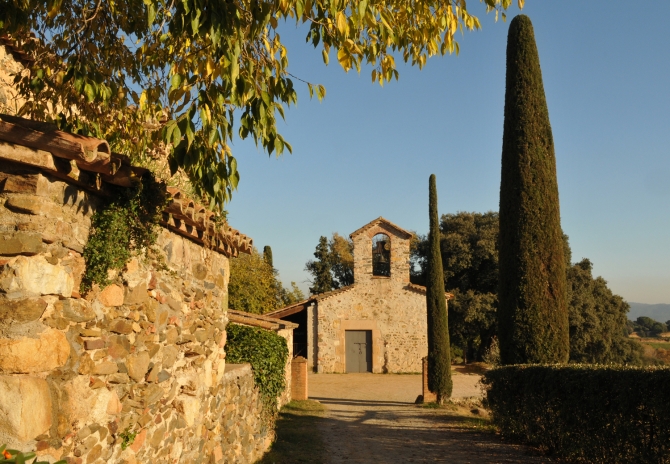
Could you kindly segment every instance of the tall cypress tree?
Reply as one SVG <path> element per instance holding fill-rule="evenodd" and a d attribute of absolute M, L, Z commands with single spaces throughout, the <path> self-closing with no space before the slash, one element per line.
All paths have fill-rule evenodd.
<path fill-rule="evenodd" d="M 266 245 L 263 250 L 263 255 L 264 259 L 269 266 L 274 269 L 273 264 L 273 259 L 272 250 L 270 246 Z"/>
<path fill-rule="evenodd" d="M 501 362 L 505 364 L 528 363 L 566 363 L 569 355 L 569 333 L 566 288 L 566 272 L 560 216 L 554 145 L 532 24 L 527 16 L 519 15 L 511 22 L 508 35 L 505 107 L 500 197 L 499 277 L 499 306 L 498 315 Z"/>
<path fill-rule="evenodd" d="M 450 344 L 449 337 L 447 307 L 445 295 L 444 281 L 440 243 L 440 234 L 437 201 L 436 179 L 434 173 L 429 180 L 429 212 L 430 226 L 428 238 L 429 244 L 429 251 L 427 263 L 426 285 L 428 356 L 428 386 L 430 391 L 436 394 L 438 403 L 442 403 L 451 396 L 452 390 Z"/>

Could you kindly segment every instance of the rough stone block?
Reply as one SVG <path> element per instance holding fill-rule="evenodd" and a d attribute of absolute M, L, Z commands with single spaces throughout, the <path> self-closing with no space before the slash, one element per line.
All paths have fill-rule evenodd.
<path fill-rule="evenodd" d="M 42 176 L 38 174 L 26 174 L 24 175 L 10 175 L 4 179 L 4 183 L 0 183 L 3 193 L 21 193 L 34 194 L 41 193 L 45 188 L 46 179 Z"/>
<path fill-rule="evenodd" d="M 60 300 L 55 303 L 55 309 L 60 312 L 65 319 L 76 322 L 86 322 L 95 319 L 95 313 L 88 302 L 86 300 L 78 299 L 68 299 L 66 300 Z"/>
<path fill-rule="evenodd" d="M 0 320 L 6 321 L 25 322 L 33 321 L 39 319 L 45 311 L 47 304 L 44 300 L 37 298 L 30 298 L 14 300 L 9 300 L 0 296 Z"/>
<path fill-rule="evenodd" d="M 118 372 L 118 368 L 117 364 L 112 362 L 107 361 L 96 365 L 92 368 L 92 373 L 96 375 L 106 375 L 113 374 Z"/>
<path fill-rule="evenodd" d="M 28 232 L 20 232 L 6 233 L 0 234 L 0 255 L 20 255 L 18 254 L 33 255 L 42 252 L 44 249 L 41 234 Z"/>
<path fill-rule="evenodd" d="M 147 291 L 146 282 L 141 282 L 136 286 L 132 288 L 126 286 L 124 301 L 123 299 L 124 304 L 131 305 L 140 304 L 144 303 L 149 299 Z"/>
<path fill-rule="evenodd" d="M 27 377 L 0 376 L 0 434 L 10 437 L 22 442 L 28 441 L 48 431 L 52 423 L 52 405 L 50 392 L 47 382 L 43 379 Z"/>
<path fill-rule="evenodd" d="M 43 332 L 36 338 L 4 339 L 0 339 L 0 371 L 7 373 L 30 373 L 50 371 L 65 364 L 70 354 L 70 346 L 64 334 L 60 331 L 49 328 Z"/>
<path fill-rule="evenodd" d="M 88 376 L 76 376 L 71 380 L 65 382 L 62 387 L 68 395 L 64 396 L 67 400 L 61 404 L 61 412 L 67 419 L 70 423 L 77 421 L 82 424 L 102 424 L 106 424 L 112 419 L 108 416 L 113 413 L 107 411 L 118 411 L 119 407 L 118 403 L 119 399 L 115 391 L 111 391 L 106 388 L 91 389 L 89 385 L 90 381 Z"/>
<path fill-rule="evenodd" d="M 124 301 L 124 293 L 122 288 L 117 285 L 113 284 L 106 287 L 98 296 L 98 300 L 105 306 L 110 307 L 114 307 L 123 305 Z"/>
<path fill-rule="evenodd" d="M 183 416 L 188 426 L 192 426 L 195 422 L 199 414 L 200 410 L 200 402 L 198 398 L 185 395 L 179 395 L 175 401 L 177 409 Z"/>
<path fill-rule="evenodd" d="M 144 351 L 138 354 L 130 356 L 127 359 L 128 375 L 133 379 L 138 382 L 142 381 L 148 370 L 150 362 L 150 358 L 148 352 Z"/>
<path fill-rule="evenodd" d="M 43 197 L 35 195 L 17 195 L 9 198 L 5 203 L 5 207 L 13 211 L 21 213 L 35 215 L 52 216 L 56 217 L 62 214 L 60 208 L 54 203 Z"/>
<path fill-rule="evenodd" d="M 68 298 L 72 295 L 74 280 L 68 271 L 62 266 L 49 264 L 43 256 L 38 255 L 33 257 L 19 256 L 3 266 L 0 270 L 0 291 L 10 295 L 23 295 L 28 296 L 53 294 Z"/>
<path fill-rule="evenodd" d="M 200 263 L 195 263 L 192 267 L 192 271 L 193 275 L 196 279 L 203 280 L 204 280 L 207 275 L 208 270 L 206 266 L 204 264 Z"/>
<path fill-rule="evenodd" d="M 118 320 L 113 322 L 109 329 L 112 332 L 126 335 L 132 333 L 132 324 L 125 320 Z"/>
<path fill-rule="evenodd" d="M 105 342 L 101 339 L 97 339 L 93 340 L 88 340 L 84 341 L 84 345 L 86 350 L 92 350 L 101 349 L 105 347 Z"/>

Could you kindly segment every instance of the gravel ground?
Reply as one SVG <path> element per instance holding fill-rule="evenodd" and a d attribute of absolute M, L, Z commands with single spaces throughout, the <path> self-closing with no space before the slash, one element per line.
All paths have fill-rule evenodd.
<path fill-rule="evenodd" d="M 327 415 L 318 425 L 326 443 L 331 463 L 386 463 L 390 464 L 409 463 L 441 462 L 459 464 L 474 463 L 540 463 L 552 461 L 527 448 L 503 442 L 492 432 L 481 427 L 487 423 L 480 418 L 485 412 L 480 410 L 478 415 L 471 412 L 472 407 L 459 407 L 451 409 L 432 409 L 413 404 L 421 390 L 421 375 L 365 374 L 311 374 L 308 379 L 310 398 L 320 401 L 327 409 Z M 482 392 L 478 385 L 480 376 L 472 374 L 453 374 L 454 386 L 453 396 L 456 400 L 471 397 L 481 398 Z"/>

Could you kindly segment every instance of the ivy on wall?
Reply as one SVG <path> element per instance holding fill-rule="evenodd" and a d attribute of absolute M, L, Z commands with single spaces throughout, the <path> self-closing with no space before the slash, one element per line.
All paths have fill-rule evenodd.
<path fill-rule="evenodd" d="M 273 415 L 277 412 L 277 397 L 285 390 L 285 367 L 289 353 L 286 340 L 274 332 L 258 328 L 233 324 L 229 324 L 227 328 L 226 359 L 228 363 L 251 363 L 255 383 L 259 388 L 266 411 Z"/>
<path fill-rule="evenodd" d="M 81 283 L 81 293 L 86 293 L 95 283 L 102 287 L 109 285 L 108 270 L 121 270 L 134 253 L 140 250 L 148 251 L 155 243 L 157 236 L 157 227 L 167 199 L 165 184 L 155 179 L 152 174 L 147 173 L 131 188 L 116 187 L 114 198 L 93 214 L 91 221 L 91 230 L 83 254 L 86 265 L 86 270 Z"/>

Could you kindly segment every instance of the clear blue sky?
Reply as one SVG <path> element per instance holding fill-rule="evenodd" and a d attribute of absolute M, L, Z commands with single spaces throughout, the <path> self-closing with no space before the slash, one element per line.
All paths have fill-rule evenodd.
<path fill-rule="evenodd" d="M 498 210 L 505 82 L 505 53 L 508 22 L 494 22 L 494 15 L 485 15 L 481 4 L 473 1 L 468 5 L 480 18 L 483 29 L 460 37 L 461 55 L 431 58 L 423 70 L 400 65 L 400 80 L 381 88 L 370 81 L 370 69 L 345 74 L 332 55 L 329 67 L 324 66 L 319 51 L 304 43 L 305 30 L 288 25 L 279 30 L 289 49 L 290 70 L 295 76 L 327 86 L 327 95 L 322 103 L 309 99 L 306 89 L 299 83 L 299 104 L 287 111 L 286 123 L 280 123 L 280 131 L 293 146 L 293 154 L 277 159 L 257 150 L 252 143 L 238 141 L 233 148 L 243 178 L 228 208 L 230 225 L 253 238 L 257 247 L 272 246 L 275 266 L 284 282 L 296 281 L 306 291 L 309 275 L 303 271 L 321 235 L 348 234 L 380 215 L 404 228 L 426 234 L 428 227 L 427 203 L 429 174 L 437 175 L 440 213 Z M 633 302 L 670 303 L 670 32 L 670 2 L 663 0 L 629 3 L 600 0 L 527 0 L 524 10 L 534 24 L 555 143 L 563 230 L 569 235 L 574 262 L 586 256 L 594 263 L 594 274 L 604 276 L 614 292 Z M 515 7 L 509 11 L 509 19 L 520 11 Z"/>

